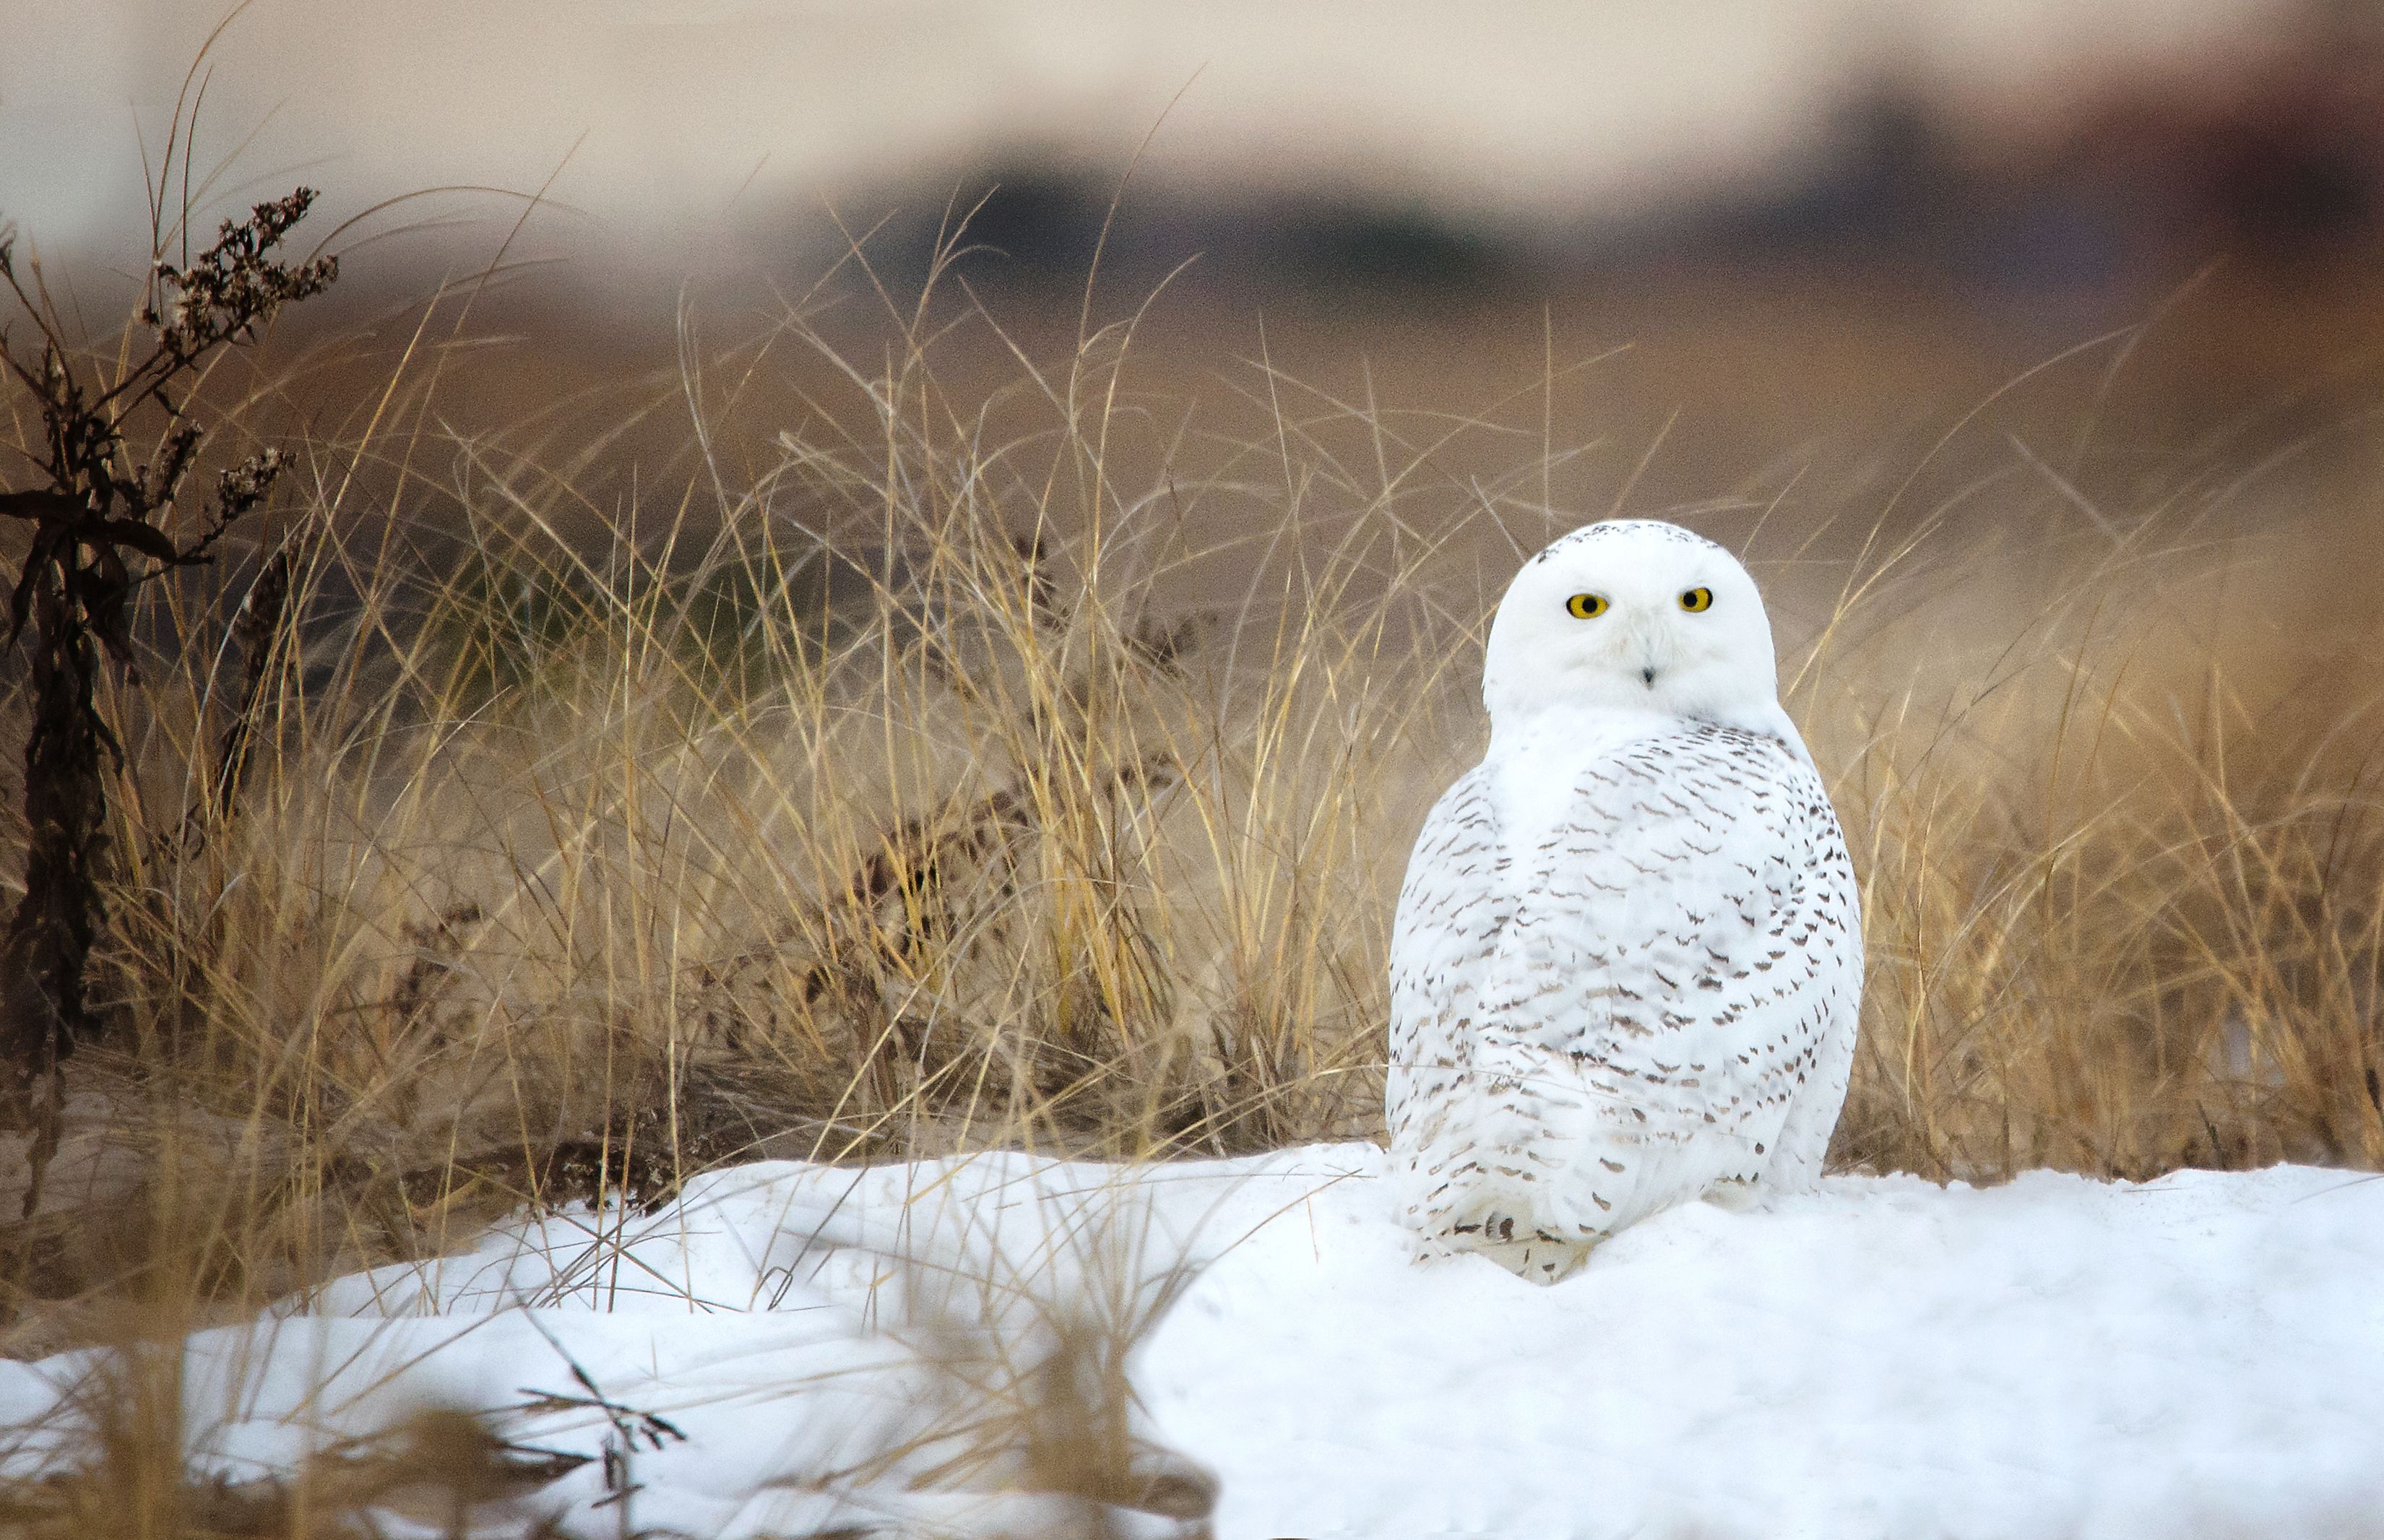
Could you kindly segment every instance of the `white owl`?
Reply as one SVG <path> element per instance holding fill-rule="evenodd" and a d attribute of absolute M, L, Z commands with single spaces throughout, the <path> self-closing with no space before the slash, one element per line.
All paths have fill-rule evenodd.
<path fill-rule="evenodd" d="M 1537 1282 L 1563 1277 L 1603 1238 L 1663 1208 L 1734 1186 L 1807 1186 L 1818 1174 L 1846 1090 L 1864 970 L 1856 888 L 1844 838 L 1805 744 L 1778 701 L 1770 627 L 1755 582 L 1732 554 L 1683 528 L 1656 521 L 1610 521 L 1567 534 L 1524 565 L 1501 601 L 1488 639 L 1483 688 L 1493 732 L 1486 756 L 1441 797 L 1416 842 L 1398 904 L 1391 952 L 1390 1136 L 1409 1221 L 1432 1247 L 1482 1251 Z"/>

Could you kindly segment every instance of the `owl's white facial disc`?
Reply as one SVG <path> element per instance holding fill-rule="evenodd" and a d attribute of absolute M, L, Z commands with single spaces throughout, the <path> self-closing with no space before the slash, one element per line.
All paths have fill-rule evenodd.
<path fill-rule="evenodd" d="M 1770 625 L 1754 580 L 1730 553 L 1684 528 L 1657 520 L 1596 523 L 1562 537 L 1529 561 L 1511 581 L 1494 619 L 1485 659 L 1484 691 L 1495 731 L 1554 706 L 1646 713 L 1772 733 L 1803 749 L 1779 704 Z"/>

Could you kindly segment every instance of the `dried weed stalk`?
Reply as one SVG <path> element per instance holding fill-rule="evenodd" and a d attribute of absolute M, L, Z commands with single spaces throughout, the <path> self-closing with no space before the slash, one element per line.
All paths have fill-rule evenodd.
<path fill-rule="evenodd" d="M 0 1123 L 34 1131 L 24 1212 L 31 1216 L 61 1131 L 61 1062 L 96 1025 L 87 989 L 91 956 L 106 914 L 108 764 L 122 750 L 100 706 L 102 655 L 130 671 L 134 592 L 164 573 L 206 562 L 229 528 L 265 502 L 284 464 L 278 450 L 265 449 L 217 473 L 208 511 L 190 535 L 172 528 L 205 432 L 191 412 L 192 391 L 216 352 L 254 341 L 285 304 L 321 292 L 337 276 L 334 257 L 285 265 L 275 253 L 316 197 L 304 188 L 222 224 L 217 241 L 186 267 L 157 260 L 141 319 L 151 331 L 147 354 L 113 366 L 86 367 L 34 265 L 20 273 L 10 240 L 0 238 L 0 278 L 37 336 L 31 348 L 0 331 L 0 365 L 31 400 L 42 428 L 33 461 L 43 486 L 0 493 L 0 514 L 30 525 L 32 535 L 11 588 L 6 646 L 29 640 L 31 716 L 24 752 L 25 886 L 0 948 Z M 244 739 L 214 784 L 228 798 L 244 756 Z M 131 441 L 134 433 L 155 434 L 145 456 Z"/>

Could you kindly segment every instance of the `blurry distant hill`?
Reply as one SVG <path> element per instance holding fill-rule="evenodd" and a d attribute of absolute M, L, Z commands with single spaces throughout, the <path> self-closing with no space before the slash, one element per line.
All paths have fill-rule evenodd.
<path fill-rule="evenodd" d="M 1128 288 L 1155 282 L 1189 259 L 1188 286 L 1330 291 L 1387 284 L 1434 292 L 1539 285 L 1583 273 L 1622 274 L 1649 266 L 1896 267 L 1979 289 L 1983 303 L 2091 301 L 2139 304 L 2215 260 L 2258 266 L 2289 283 L 2296 268 L 2358 259 L 2384 248 L 2384 28 L 2344 14 L 2238 63 L 2181 82 L 2156 73 L 2112 72 L 2035 111 L 2015 131 L 1987 135 L 1947 97 L 1923 94 L 1910 79 L 1885 75 L 1843 99 L 1816 145 L 1783 145 L 1777 163 L 1725 191 L 1642 206 L 1621 216 L 1569 207 L 1472 219 L 1425 196 L 1182 185 L 1143 175 L 1121 190 L 1123 172 L 1025 156 L 846 197 L 848 223 L 877 228 L 868 250 L 887 270 L 915 278 L 964 216 L 962 270 L 979 281 L 1074 286 L 1107 230 L 1102 264 Z"/>

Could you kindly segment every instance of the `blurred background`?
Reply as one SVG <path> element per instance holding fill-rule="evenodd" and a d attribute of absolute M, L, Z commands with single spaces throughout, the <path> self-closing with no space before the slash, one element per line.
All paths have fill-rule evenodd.
<path fill-rule="evenodd" d="M 1838 1158 L 1943 1176 L 2045 1163 L 2120 1174 L 2294 1157 L 2384 1165 L 2384 0 L 19 0 L 0 26 L 0 221 L 106 368 L 143 287 L 157 206 L 196 234 L 302 182 L 324 192 L 300 232 L 341 255 L 340 281 L 208 379 L 209 453 L 289 443 L 300 468 L 157 616 L 160 661 L 119 710 L 163 818 L 242 764 L 251 716 L 283 731 L 235 844 L 186 844 L 191 898 L 148 935 L 147 995 L 341 1085 L 370 1115 L 289 1114 L 330 1169 L 454 1176 L 458 1149 L 516 1150 L 510 1172 L 607 1142 L 620 1107 L 722 1159 L 812 1116 L 911 1151 L 981 1136 L 976 1083 L 1110 1150 L 1286 1142 L 1374 1130 L 1389 902 L 1423 809 L 1478 748 L 1481 623 L 1520 559 L 1556 530 L 1616 512 L 1677 517 L 1747 555 L 1779 634 L 1784 695 L 1824 771 L 1867 881 L 1867 1044 Z M 612 1100 L 622 1025 L 646 1030 L 636 1094 Z M 522 1091 L 488 1075 L 486 1043 L 552 1074 Z M 21 390 L 0 404 L 0 447 L 41 431 Z M 680 1044 L 702 1040 L 712 1089 L 682 1095 Z M 379 1117 L 419 1162 L 381 1164 Z M 189 958 L 220 982 L 185 1006 Z"/>
<path fill-rule="evenodd" d="M 1513 414 L 1565 513 L 1732 506 L 1874 511 L 1925 461 L 1939 504 L 1980 474 L 2030 476 L 2044 494 L 2118 507 L 2154 466 L 2170 485 L 2287 458 L 2319 472 L 2374 404 L 2384 324 L 2384 8 L 2365 0 L 1608 0 L 1608 4 L 1050 0 L 529 0 L 513 5 L 256 0 L 231 21 L 197 81 L 184 77 L 223 13 L 202 5 L 110 3 L 27 6 L 0 58 L 0 210 L 95 314 L 109 314 L 146 242 L 144 180 L 187 83 L 210 217 L 304 180 L 328 192 L 314 230 L 356 215 L 341 291 L 309 323 L 354 325 L 501 259 L 506 272 L 472 300 L 478 332 L 510 340 L 506 359 L 445 386 L 458 419 L 517 417 L 574 391 L 642 379 L 668 391 L 685 336 L 732 343 L 797 305 L 850 346 L 907 322 L 939 243 L 966 225 L 942 292 L 979 302 L 1032 351 L 1133 313 L 1165 283 L 1140 330 L 1141 384 L 1182 385 L 1221 436 L 1260 437 L 1286 380 L 1376 413 Z M 758 428 L 820 405 L 830 381 L 793 362 L 738 395 Z M 947 371 L 1010 367 L 1008 342 L 964 327 L 941 346 Z M 1494 436 L 1446 468 L 1454 486 L 1528 456 Z M 624 456 L 668 454 L 629 435 Z"/>

